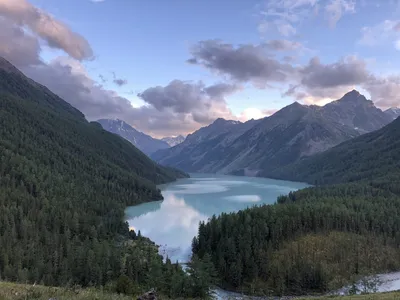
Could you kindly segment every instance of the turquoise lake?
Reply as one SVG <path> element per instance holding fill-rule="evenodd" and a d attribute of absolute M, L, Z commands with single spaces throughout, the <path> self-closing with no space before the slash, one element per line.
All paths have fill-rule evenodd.
<path fill-rule="evenodd" d="M 125 214 L 131 228 L 141 231 L 142 235 L 148 237 L 160 246 L 160 253 L 174 261 L 186 262 L 191 254 L 191 242 L 197 231 L 199 222 L 204 221 L 213 215 L 217 215 L 226 212 L 234 212 L 254 205 L 267 204 L 273 204 L 279 195 L 284 195 L 288 193 L 309 186 L 304 183 L 292 182 L 262 178 L 231 176 L 211 174 L 190 174 L 191 178 L 180 179 L 175 182 L 159 186 L 165 199 L 126 208 Z"/>

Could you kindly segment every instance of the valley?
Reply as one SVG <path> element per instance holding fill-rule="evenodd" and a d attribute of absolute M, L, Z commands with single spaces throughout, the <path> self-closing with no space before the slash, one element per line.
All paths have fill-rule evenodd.
<path fill-rule="evenodd" d="M 137 133 L 134 129 L 120 120 L 105 123 L 113 133 L 107 131 L 97 122 L 87 122 L 83 114 L 43 86 L 34 82 L 5 60 L 1 60 L 0 76 L 1 152 L 0 200 L 2 217 L 0 221 L 0 242 L 3 246 L 0 258 L 0 273 L 3 280 L 61 286 L 73 285 L 107 287 L 107 293 L 121 292 L 130 295 L 137 295 L 156 286 L 162 298 L 210 298 L 213 286 L 260 297 L 283 296 L 322 295 L 349 285 L 368 275 L 394 272 L 400 269 L 399 234 L 400 195 L 399 186 L 399 118 L 391 122 L 358 92 L 352 91 L 340 100 L 319 109 L 294 103 L 268 118 L 243 122 L 220 119 L 190 135 L 181 143 L 164 151 L 184 149 L 209 162 L 203 168 L 210 167 L 214 173 L 190 174 L 155 162 L 135 147 L 121 132 Z M 229 161 L 237 153 L 245 162 L 246 154 L 260 164 L 260 171 L 246 166 L 244 174 L 275 178 L 241 177 L 218 174 L 232 165 Z M 328 122 L 321 123 L 321 113 L 328 108 L 338 117 L 344 104 L 348 113 L 355 106 L 356 116 L 339 125 L 324 115 Z M 300 155 L 304 141 L 312 141 L 315 136 L 328 138 L 330 145 L 304 157 Z M 264 137 L 254 143 L 254 149 L 263 149 L 262 164 L 255 151 L 242 155 L 243 145 L 251 145 L 252 137 Z M 218 150 L 221 169 L 214 169 L 211 150 L 202 147 L 211 143 Z M 284 146 L 294 135 L 308 138 Z M 367 112 L 371 122 L 360 117 Z M 276 148 L 270 149 L 267 144 L 268 140 Z M 280 155 L 268 157 L 274 151 Z M 270 168 L 261 167 L 267 161 Z M 312 131 L 304 135 L 304 128 Z M 232 168 L 233 173 L 242 173 Z"/>
<path fill-rule="evenodd" d="M 235 300 L 329 300 L 400 300 L 400 71 L 396 68 L 400 46 L 400 13 L 397 1 L 335 0 L 180 1 L 51 0 L 0 0 L 0 300 Z"/>
<path fill-rule="evenodd" d="M 399 262 L 400 253 L 398 249 L 399 237 L 398 233 L 400 200 L 399 179 L 399 139 L 400 117 L 381 129 L 345 142 L 331 149 L 282 169 L 282 173 L 276 178 L 291 179 L 300 178 L 318 186 L 303 189 L 278 198 L 278 205 L 273 206 L 267 205 L 240 211 L 234 214 L 222 215 L 206 223 L 200 224 L 197 240 L 193 242 L 193 252 L 201 257 L 210 254 L 222 279 L 222 286 L 229 289 L 245 291 L 250 294 L 264 295 L 275 294 L 285 295 L 321 293 L 338 289 L 364 276 L 380 273 L 397 271 L 400 267 Z"/>
<path fill-rule="evenodd" d="M 260 178 L 241 177 L 211 174 L 190 174 L 190 178 L 180 179 L 174 182 L 159 186 L 163 196 L 164 200 L 128 207 L 125 211 L 125 217 L 129 224 L 136 231 L 140 230 L 142 234 L 150 239 L 160 246 L 160 253 L 174 262 L 178 261 L 184 263 L 190 261 L 192 240 L 197 234 L 199 221 L 205 221 L 214 216 L 238 211 L 255 205 L 270 204 L 275 203 L 277 197 L 308 186 L 307 184 Z"/>

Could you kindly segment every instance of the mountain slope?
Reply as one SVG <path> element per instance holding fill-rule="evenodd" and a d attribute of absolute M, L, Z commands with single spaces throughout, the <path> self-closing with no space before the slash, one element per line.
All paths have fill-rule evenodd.
<path fill-rule="evenodd" d="M 248 169 L 253 170 L 259 173 L 265 170 L 275 169 L 295 161 L 301 157 L 313 154 L 322 151 L 335 145 L 342 141 L 358 135 L 358 132 L 354 129 L 340 124 L 332 120 L 328 120 L 323 113 L 318 107 L 308 107 L 295 103 L 284 108 L 270 117 L 266 118 L 256 126 L 245 133 L 231 144 L 229 148 L 237 150 L 231 152 L 226 158 L 226 162 L 222 172 L 226 173 L 230 173 Z"/>
<path fill-rule="evenodd" d="M 130 142 L 143 152 L 148 155 L 158 150 L 163 149 L 171 147 L 164 141 L 156 139 L 150 136 L 138 131 L 134 128 L 122 120 L 101 119 L 96 121 L 101 124 L 104 129 L 112 133 L 117 134 Z"/>
<path fill-rule="evenodd" d="M 294 180 L 306 181 L 312 183 L 323 184 L 327 184 L 358 181 L 361 180 L 377 180 L 382 177 L 392 174 L 393 178 L 393 182 L 400 182 L 400 117 L 388 125 L 377 131 L 363 135 L 354 139 L 345 142 L 331 149 L 305 159 L 297 163 L 267 174 L 269 176 Z"/>
<path fill-rule="evenodd" d="M 127 225 L 123 220 L 125 206 L 163 198 L 155 184 L 167 182 L 186 175 L 182 172 L 162 167 L 151 160 L 127 141 L 100 128 L 99 124 L 86 122 L 83 114 L 44 87 L 26 77 L 5 60 L 0 58 L 0 246 L 0 272 L 2 280 L 26 282 L 41 282 L 47 285 L 77 284 L 82 285 L 102 285 L 124 274 L 134 278 L 131 270 L 136 269 L 136 284 L 142 285 L 150 269 L 142 263 L 144 259 L 162 268 L 162 262 L 155 247 L 146 240 L 129 234 Z M 137 247 L 128 246 L 128 237 Z"/>
<path fill-rule="evenodd" d="M 353 128 L 357 130 L 362 134 L 376 130 L 382 127 L 392 121 L 383 111 L 375 107 L 372 101 L 367 99 L 356 90 L 352 90 L 346 94 L 340 99 L 327 104 L 323 107 L 324 115 L 342 124 Z"/>
<path fill-rule="evenodd" d="M 393 119 L 393 120 L 399 117 L 400 115 L 400 108 L 394 107 L 392 108 L 390 108 L 384 111 L 387 115 Z"/>
<path fill-rule="evenodd" d="M 185 170 L 189 172 L 216 172 L 219 168 L 219 164 L 222 164 L 224 157 L 227 153 L 226 147 L 231 144 L 234 140 L 254 125 L 259 122 L 254 120 L 243 123 L 238 121 L 226 120 L 219 118 L 208 126 L 201 128 L 195 132 L 188 135 L 182 143 L 168 149 L 158 151 L 151 155 L 152 158 L 164 165 L 177 167 Z"/>
<path fill-rule="evenodd" d="M 166 142 L 171 147 L 175 146 L 181 143 L 185 140 L 185 137 L 181 135 L 179 135 L 175 137 L 165 137 L 161 139 L 161 140 Z"/>
<path fill-rule="evenodd" d="M 300 295 L 322 293 L 339 289 L 372 275 L 400 271 L 400 263 L 398 259 L 400 253 L 400 117 L 380 130 L 357 137 L 322 153 L 314 155 L 283 169 L 278 178 L 305 181 L 322 185 L 297 191 L 278 197 L 277 204 L 255 207 L 234 213 L 212 217 L 209 222 L 200 224 L 197 237 L 192 242 L 193 252 L 200 257 L 212 256 L 223 288 L 264 296 Z M 366 284 L 373 286 L 373 281 Z"/>
<path fill-rule="evenodd" d="M 302 105 L 296 102 L 282 109 L 273 115 L 260 120 L 254 120 L 244 123 L 220 120 L 189 135 L 185 142 L 175 147 L 157 152 L 152 157 L 161 164 L 173 166 L 192 172 L 215 172 L 231 174 L 238 174 L 259 175 L 295 162 L 303 157 L 309 156 L 326 150 L 344 141 L 364 133 L 379 129 L 391 121 L 391 117 L 375 107 L 373 103 L 354 90 L 345 95 L 340 99 L 323 107 Z"/>

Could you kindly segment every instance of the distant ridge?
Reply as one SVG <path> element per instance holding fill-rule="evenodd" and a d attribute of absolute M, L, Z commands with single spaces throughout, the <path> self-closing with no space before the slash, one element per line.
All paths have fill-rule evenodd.
<path fill-rule="evenodd" d="M 372 180 L 379 181 L 379 178 L 387 177 L 394 187 L 400 192 L 400 173 L 400 118 L 398 118 L 386 126 L 378 130 L 344 142 L 326 151 L 280 169 L 273 172 L 266 172 L 266 176 L 283 179 L 305 181 L 314 184 L 333 184 L 363 180 Z"/>
<path fill-rule="evenodd" d="M 164 141 L 156 139 L 137 130 L 125 122 L 121 120 L 117 119 L 101 119 L 96 122 L 100 123 L 103 128 L 108 131 L 116 134 L 124 138 L 130 142 L 143 152 L 148 155 L 149 155 L 161 149 L 165 149 L 170 147 L 168 143 Z"/>
<path fill-rule="evenodd" d="M 395 107 L 391 107 L 393 108 L 390 108 L 386 110 L 385 109 L 385 113 L 389 116 L 394 119 L 398 118 L 400 115 L 400 108 Z"/>
<path fill-rule="evenodd" d="M 165 137 L 161 139 L 161 140 L 166 142 L 167 143 L 172 147 L 177 145 L 181 143 L 185 140 L 185 137 L 181 135 L 177 135 L 179 136 L 171 137 Z"/>
<path fill-rule="evenodd" d="M 172 148 L 157 151 L 152 156 L 155 160 L 165 165 L 177 167 L 190 172 L 211 172 L 242 175 L 247 174 L 262 174 L 295 162 L 300 159 L 326 150 L 340 143 L 365 133 L 373 131 L 381 128 L 393 120 L 389 114 L 374 106 L 373 102 L 367 99 L 356 90 L 352 90 L 339 99 L 322 107 L 316 106 L 308 106 L 295 102 L 283 108 L 271 116 L 258 120 L 252 120 L 245 123 L 218 119 L 208 126 L 204 127 L 189 135 L 183 143 Z"/>

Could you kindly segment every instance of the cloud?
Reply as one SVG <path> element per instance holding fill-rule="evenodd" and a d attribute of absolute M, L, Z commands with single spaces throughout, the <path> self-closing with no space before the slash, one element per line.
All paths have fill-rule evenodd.
<path fill-rule="evenodd" d="M 228 118 L 232 118 L 233 116 L 226 103 L 224 96 L 233 93 L 239 89 L 234 85 L 222 84 L 218 84 L 206 87 L 202 82 L 195 83 L 187 81 L 173 80 L 168 85 L 152 87 L 147 89 L 138 95 L 141 99 L 161 112 L 169 109 L 175 113 L 184 114 L 190 114 L 195 122 L 205 124 L 211 122 L 218 116 Z"/>
<path fill-rule="evenodd" d="M 119 96 L 116 92 L 105 88 L 90 77 L 85 67 L 80 61 L 68 56 L 57 57 L 47 64 L 39 59 L 41 50 L 38 36 L 33 32 L 29 33 L 21 27 L 25 23 L 17 23 L 13 24 L 8 20 L 0 17 L 0 56 L 9 60 L 24 72 L 27 76 L 44 85 L 65 100 L 84 113 L 88 120 L 95 120 L 101 118 L 117 118 L 122 119 L 140 130 L 158 137 L 189 133 L 203 126 L 207 125 L 218 117 L 222 117 L 232 119 L 236 118 L 227 107 L 224 97 L 238 90 L 239 86 L 224 83 L 208 86 L 201 83 L 189 83 L 176 80 L 161 89 L 163 93 L 155 94 L 148 93 L 155 88 L 150 88 L 141 93 L 148 103 L 139 107 L 133 107 L 129 99 Z M 172 103 L 163 104 L 158 102 L 154 95 L 161 97 L 163 94 L 171 98 Z M 99 78 L 102 82 L 107 79 L 100 74 Z"/>
<path fill-rule="evenodd" d="M 272 50 L 279 51 L 291 51 L 295 50 L 300 49 L 302 48 L 302 44 L 298 42 L 291 41 L 282 39 L 283 40 L 270 40 L 264 44 Z"/>
<path fill-rule="evenodd" d="M 77 33 L 73 32 L 68 26 L 45 12 L 33 6 L 25 0 L 0 0 L 0 16 L 16 24 L 20 24 L 26 26 L 33 32 L 42 38 L 50 47 L 63 50 L 71 56 L 79 60 L 88 59 L 93 56 L 93 52 L 87 40 Z"/>
<path fill-rule="evenodd" d="M 252 119 L 258 119 L 262 118 L 266 116 L 261 109 L 250 107 L 248 109 L 247 107 L 244 111 L 243 110 L 239 116 L 239 120 L 243 122 Z"/>
<path fill-rule="evenodd" d="M 366 63 L 362 60 L 354 56 L 348 56 L 334 63 L 328 64 L 322 64 L 319 58 L 317 57 L 312 58 L 306 66 L 301 68 L 300 72 L 302 76 L 301 84 L 310 88 L 327 88 L 352 85 L 362 83 L 367 79 L 369 74 L 366 68 Z"/>
<path fill-rule="evenodd" d="M 313 58 L 306 66 L 300 67 L 298 71 L 300 80 L 289 85 L 288 89 L 281 95 L 284 97 L 291 97 L 306 104 L 312 104 L 323 105 L 329 102 L 337 99 L 350 90 L 359 87 L 367 91 L 376 105 L 384 109 L 391 107 L 400 107 L 400 76 L 396 75 L 386 76 L 387 77 L 374 75 L 367 69 L 367 65 L 365 61 L 354 56 L 349 56 L 338 60 L 336 63 L 324 64 L 317 58 Z"/>
<path fill-rule="evenodd" d="M 60 57 L 47 64 L 43 64 L 39 66 L 30 66 L 22 69 L 26 75 L 46 86 L 55 93 L 68 102 L 83 112 L 89 120 L 100 118 L 102 116 L 114 116 L 130 110 L 132 107 L 128 100 L 118 96 L 115 92 L 107 90 L 88 77 L 84 68 L 79 62 L 66 57 Z"/>
<path fill-rule="evenodd" d="M 307 64 L 294 66 L 289 63 L 293 58 L 283 58 L 284 63 L 272 56 L 267 50 L 274 49 L 289 49 L 302 46 L 286 40 L 274 40 L 258 45 L 245 44 L 237 46 L 213 40 L 199 42 L 191 49 L 192 57 L 188 60 L 192 64 L 200 65 L 229 79 L 235 83 L 252 83 L 258 88 L 262 89 L 270 87 L 269 83 L 277 83 L 281 86 L 289 87 L 282 93 L 282 97 L 290 97 L 308 104 L 322 104 L 337 99 L 350 90 L 366 84 L 372 76 L 367 67 L 366 61 L 355 56 L 348 56 L 331 63 L 322 63 L 318 57 L 312 58 Z M 246 112 L 239 116 L 242 118 Z"/>
<path fill-rule="evenodd" d="M 251 119 L 260 119 L 269 116 L 273 114 L 278 110 L 276 109 L 262 109 L 251 107 L 249 107 L 242 111 L 238 118 L 240 121 L 244 122 Z"/>
<path fill-rule="evenodd" d="M 125 79 L 117 78 L 115 72 L 112 72 L 113 76 L 113 83 L 119 86 L 123 86 L 127 84 L 129 82 Z"/>
<path fill-rule="evenodd" d="M 259 88 L 265 88 L 274 83 L 288 87 L 284 95 L 299 99 L 305 103 L 319 103 L 347 91 L 353 85 L 359 85 L 369 92 L 375 102 L 382 106 L 391 106 L 397 102 L 400 89 L 400 80 L 397 76 L 385 77 L 373 76 L 367 69 L 365 61 L 353 56 L 346 57 L 338 61 L 326 64 L 315 58 L 305 65 L 291 65 L 292 57 L 280 60 L 275 57 L 273 51 L 290 51 L 302 46 L 287 40 L 273 40 L 257 45 L 233 45 L 214 40 L 201 41 L 190 48 L 191 56 L 188 62 L 202 66 L 222 76 L 223 82 L 207 86 L 202 82 L 197 82 L 174 79 L 166 85 L 150 87 L 136 94 L 144 101 L 144 106 L 134 107 L 129 100 L 101 86 L 107 79 L 99 74 L 99 84 L 89 76 L 81 60 L 90 57 L 92 52 L 91 48 L 84 47 L 85 43 L 59 21 L 21 0 L 4 2 L 0 0 L 0 50 L 0 55 L 9 60 L 31 78 L 43 84 L 84 113 L 89 120 L 95 120 L 99 118 L 117 118 L 122 119 L 140 130 L 158 137 L 189 133 L 211 122 L 219 117 L 244 120 L 249 117 L 269 115 L 271 111 L 254 108 L 248 108 L 238 116 L 233 115 L 226 102 L 226 97 L 242 89 L 242 84 L 250 83 Z M 47 64 L 40 59 L 41 48 L 40 40 L 46 40 L 49 45 L 54 39 L 54 47 L 64 50 L 69 56 L 58 57 Z M 45 16 L 43 23 L 50 21 L 66 27 L 56 34 L 39 22 Z M 294 22 L 296 17 L 287 17 Z M 119 79 L 114 74 L 112 81 Z M 286 3 L 294 5 L 292 0 Z M 125 79 L 120 79 L 122 85 Z"/>
<path fill-rule="evenodd" d="M 307 65 L 298 67 L 298 80 L 290 84 L 288 89 L 281 95 L 284 97 L 292 97 L 296 100 L 309 104 L 323 104 L 338 98 L 348 91 L 368 81 L 371 76 L 365 61 L 354 56 L 349 56 L 341 59 L 336 62 L 327 64 L 323 64 L 318 57 L 312 58 Z"/>
<path fill-rule="evenodd" d="M 39 56 L 40 48 L 40 44 L 36 38 L 28 34 L 22 29 L 19 27 L 9 23 L 7 20 L 0 18 L 0 54 L 19 68 L 30 65 L 36 65 L 42 63 Z"/>
<path fill-rule="evenodd" d="M 354 13 L 355 11 L 355 4 L 356 6 L 355 0 L 332 0 L 326 5 L 325 10 L 330 27 L 335 27 L 337 22 L 340 20 L 345 13 Z"/>
<path fill-rule="evenodd" d="M 290 36 L 296 34 L 297 31 L 296 28 L 292 25 L 286 22 L 279 21 L 275 21 L 274 23 L 276 26 L 279 33 L 284 36 Z"/>
<path fill-rule="evenodd" d="M 292 56 L 285 56 L 283 57 L 283 61 L 285 61 L 287 63 L 291 63 L 296 61 L 296 57 Z"/>
<path fill-rule="evenodd" d="M 264 116 L 269 116 L 273 114 L 279 110 L 279 109 L 274 108 L 272 109 L 264 109 L 262 110 L 262 114 L 266 115 Z"/>
<path fill-rule="evenodd" d="M 200 65 L 229 79 L 235 83 L 252 83 L 258 88 L 263 89 L 270 87 L 270 83 L 277 83 L 282 87 L 287 87 L 281 97 L 289 97 L 307 104 L 317 104 L 321 105 L 339 98 L 349 90 L 360 87 L 371 93 L 373 101 L 384 108 L 390 104 L 395 105 L 398 98 L 395 94 L 398 88 L 398 77 L 375 77 L 367 67 L 367 61 L 355 56 L 347 56 L 330 63 L 323 63 L 319 57 L 314 57 L 306 65 L 291 65 L 293 57 L 284 57 L 281 61 L 272 56 L 268 50 L 289 49 L 302 46 L 290 41 L 284 40 L 274 40 L 257 45 L 246 44 L 237 46 L 213 40 L 199 42 L 191 50 L 192 56 L 188 61 L 192 64 Z M 260 113 L 251 109 L 242 113 L 238 118 L 243 119 L 247 115 Z"/>
<path fill-rule="evenodd" d="M 306 92 L 302 91 L 298 91 L 298 90 L 301 86 L 300 84 L 294 85 L 296 84 L 289 84 L 289 88 L 282 94 L 282 97 L 292 97 L 296 100 L 300 101 L 304 99 L 308 96 Z"/>
<path fill-rule="evenodd" d="M 99 77 L 102 83 L 106 83 L 108 81 L 105 77 L 104 75 L 100 74 L 99 73 Z"/>
<path fill-rule="evenodd" d="M 272 57 L 268 53 L 266 45 L 252 45 L 250 44 L 235 46 L 216 40 L 206 40 L 198 43 L 191 48 L 192 57 L 187 62 L 203 66 L 208 69 L 238 82 L 251 82 L 257 86 L 266 87 L 269 82 L 282 82 L 286 80 L 289 74 L 293 69 L 291 65 L 283 63 Z"/>
<path fill-rule="evenodd" d="M 218 98 L 212 98 L 204 91 L 208 88 L 195 83 L 185 89 L 185 83 L 175 80 L 165 87 L 150 88 L 141 93 L 141 97 L 148 104 L 138 107 L 133 107 L 130 101 L 114 92 L 104 88 L 88 77 L 80 63 L 66 57 L 55 59 L 49 64 L 43 64 L 39 66 L 33 66 L 23 69 L 25 74 L 42 84 L 47 86 L 54 92 L 77 108 L 82 111 L 89 120 L 95 120 L 101 118 L 119 118 L 124 120 L 140 130 L 158 137 L 174 134 L 186 134 L 195 130 L 202 126 L 207 125 L 218 117 L 235 118 L 227 107 L 223 97 L 226 93 L 221 93 Z M 212 85 L 208 89 L 213 90 Z M 168 96 L 168 102 L 164 102 Z"/>
<path fill-rule="evenodd" d="M 274 29 L 284 36 L 290 36 L 297 33 L 297 27 L 305 20 L 311 17 L 318 17 L 320 10 L 324 11 L 324 16 L 330 26 L 331 27 L 335 27 L 336 23 L 346 14 L 355 12 L 355 0 L 274 0 L 265 1 L 265 5 L 261 7 L 259 12 L 260 18 L 258 29 L 261 34 L 265 34 L 269 30 Z"/>
<path fill-rule="evenodd" d="M 207 87 L 204 89 L 207 95 L 211 97 L 221 97 L 232 94 L 242 89 L 239 85 L 224 83 L 219 83 Z"/>
<path fill-rule="evenodd" d="M 126 79 L 114 79 L 113 81 L 116 85 L 121 86 L 126 85 L 128 83 Z"/>
<path fill-rule="evenodd" d="M 392 75 L 387 77 L 381 77 L 371 76 L 367 82 L 363 86 L 370 94 L 373 101 L 380 107 L 386 109 L 392 107 L 400 107 L 400 75 Z"/>
<path fill-rule="evenodd" d="M 384 20 L 384 21 L 373 26 L 368 27 L 364 27 L 360 30 L 362 35 L 358 42 L 360 44 L 366 46 L 379 46 L 386 45 L 387 42 L 392 42 L 397 39 L 400 39 L 400 21 L 396 20 Z"/>

